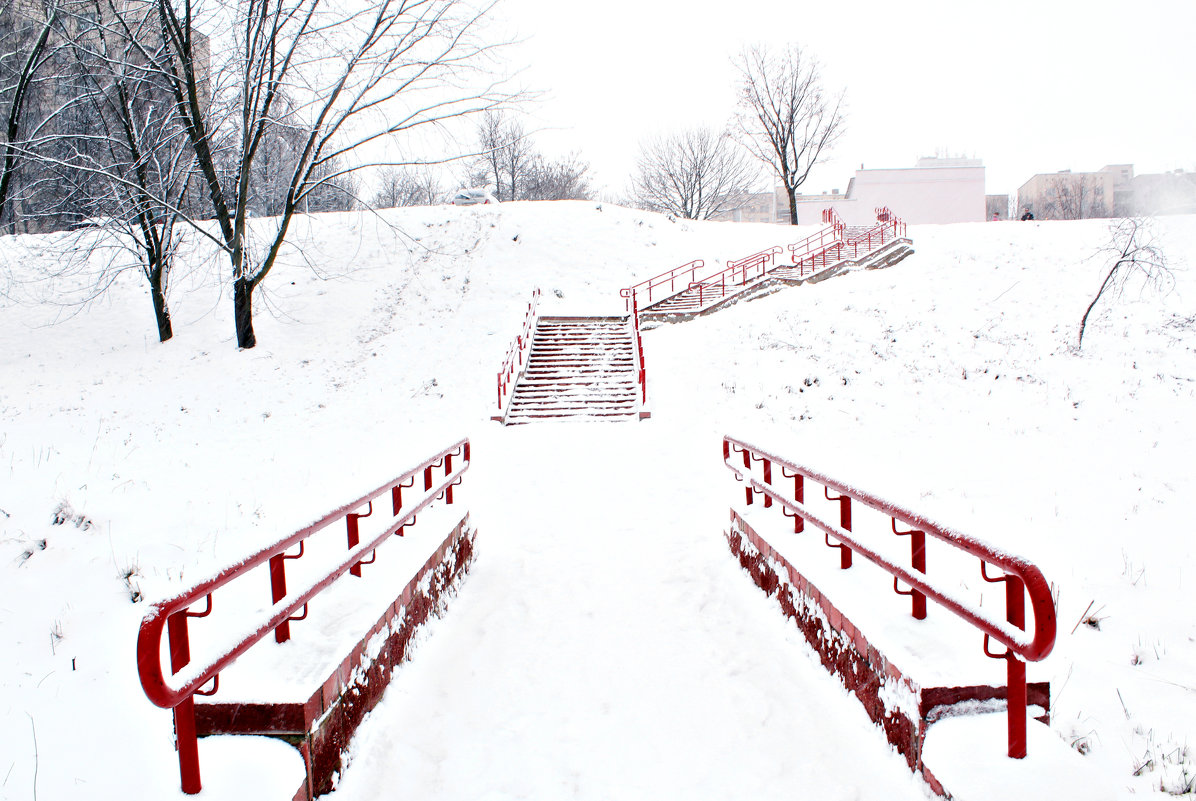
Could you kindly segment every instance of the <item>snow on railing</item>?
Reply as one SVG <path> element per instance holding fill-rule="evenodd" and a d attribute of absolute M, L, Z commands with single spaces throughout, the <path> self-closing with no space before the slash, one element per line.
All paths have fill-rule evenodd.
<path fill-rule="evenodd" d="M 142 688 L 155 705 L 173 710 L 182 789 L 187 794 L 199 793 L 201 789 L 193 696 L 215 694 L 220 673 L 251 647 L 273 632 L 278 643 L 289 639 L 289 622 L 306 618 L 308 602 L 346 573 L 361 576 L 361 567 L 376 560 L 376 549 L 393 535 L 402 536 L 405 527 L 415 524 L 417 515 L 439 498 L 453 504 L 453 489 L 470 465 L 470 441 L 464 438 L 369 493 L 334 510 L 316 522 L 242 560 L 179 595 L 151 606 L 141 624 L 137 641 L 137 666 Z M 192 664 L 187 619 L 207 617 L 213 609 L 213 593 L 254 569 L 268 564 L 272 604 L 256 612 L 253 607 L 237 611 L 236 633 L 209 649 L 198 663 Z M 345 520 L 348 550 L 333 566 L 311 565 L 317 577 L 303 589 L 287 591 L 284 561 L 302 557 L 307 540 L 340 520 Z M 361 543 L 358 520 L 373 515 L 373 502 L 390 493 L 393 516 L 367 543 Z M 412 488 L 422 472 L 423 493 L 403 500 L 403 488 Z M 164 632 L 170 664 L 169 678 L 162 663 Z M 206 598 L 204 610 L 193 613 L 190 608 Z M 443 476 L 437 480 L 433 473 L 443 466 Z M 230 603 L 236 604 L 236 591 L 230 590 Z M 286 553 L 297 544 L 298 554 Z M 201 689 L 212 681 L 212 690 Z M 244 581 L 236 586 L 244 592 Z M 462 457 L 454 470 L 456 456 Z"/>
<path fill-rule="evenodd" d="M 535 288 L 529 303 L 521 331 L 513 341 L 497 374 L 497 398 L 498 408 L 501 413 L 506 398 L 526 366 L 526 354 L 530 348 L 532 336 L 536 325 L 538 301 L 541 293 L 539 288 Z"/>
<path fill-rule="evenodd" d="M 741 441 L 727 436 L 722 443 L 724 462 L 738 480 L 745 482 L 746 504 L 752 504 L 754 495 L 763 495 L 763 506 L 780 505 L 783 514 L 794 519 L 794 532 L 802 532 L 807 521 L 824 532 L 826 545 L 840 549 L 840 568 L 850 568 L 854 551 L 894 576 L 895 592 L 912 597 L 912 617 L 925 620 L 927 599 L 932 600 L 983 632 L 985 655 L 1006 659 L 1008 688 L 1008 756 L 1019 759 L 1026 755 L 1027 698 L 1025 661 L 1042 661 L 1053 649 L 1056 632 L 1056 614 L 1050 586 L 1039 569 L 1025 559 L 1001 551 L 974 538 L 935 523 L 911 511 Z M 927 576 L 926 547 L 927 535 L 979 560 L 984 581 L 1004 582 L 1006 591 L 1006 619 L 996 618 L 982 608 L 958 596 L 955 582 Z M 852 501 L 890 517 L 893 534 L 911 537 L 911 569 L 904 568 L 872 549 L 852 527 Z M 825 499 L 840 503 L 838 524 L 821 518 L 804 504 L 805 480 L 821 485 Z M 792 498 L 773 484 L 773 469 L 779 466 L 782 479 L 794 479 Z M 1033 629 L 1026 629 L 1025 600 L 1028 593 L 1034 620 Z M 1004 654 L 994 654 L 988 646 L 993 639 L 1007 647 Z M 990 577 L 986 567 L 991 564 L 1003 571 L 1000 577 Z M 732 453 L 742 453 L 742 466 L 732 463 Z M 760 465 L 759 477 L 754 471 L 753 462 Z M 911 589 L 899 590 L 899 580 Z M 900 522 L 908 530 L 897 530 Z"/>
<path fill-rule="evenodd" d="M 699 308 L 705 304 L 706 294 L 718 299 L 727 295 L 728 289 L 743 285 L 764 275 L 774 266 L 775 257 L 783 253 L 782 247 L 775 246 L 766 250 L 729 262 L 723 270 L 689 284 L 687 290 L 697 290 Z"/>
<path fill-rule="evenodd" d="M 694 280 L 698 270 L 704 268 L 704 260 L 696 259 L 629 287 L 620 290 L 620 297 L 624 298 L 627 312 L 631 312 L 632 308 L 649 304 L 686 290 L 690 282 Z M 639 302 L 642 294 L 642 304 Z"/>

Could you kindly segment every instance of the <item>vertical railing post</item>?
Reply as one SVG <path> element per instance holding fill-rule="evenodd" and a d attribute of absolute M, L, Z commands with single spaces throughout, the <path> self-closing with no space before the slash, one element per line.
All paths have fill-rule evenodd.
<path fill-rule="evenodd" d="M 794 476 L 795 482 L 795 501 L 804 505 L 804 476 L 799 472 Z M 795 525 L 794 533 L 801 533 L 804 529 L 804 519 L 800 515 L 795 517 L 794 523 Z"/>
<path fill-rule="evenodd" d="M 269 562 L 272 602 L 276 604 L 286 596 L 285 566 L 284 554 L 280 553 L 270 557 Z M 276 643 L 286 642 L 290 637 L 288 620 L 284 620 L 274 631 Z"/>
<path fill-rule="evenodd" d="M 750 481 L 750 476 L 745 483 L 745 487 L 746 505 L 753 505 L 753 493 Z M 749 449 L 745 446 L 743 450 L 743 461 L 745 470 L 750 472 L 751 464 Z"/>
<path fill-rule="evenodd" d="M 845 530 L 852 531 L 851 499 L 847 496 L 843 496 L 840 500 L 840 511 L 841 527 Z M 852 550 L 846 546 L 841 546 L 841 569 L 849 569 L 852 565 Z"/>
<path fill-rule="evenodd" d="M 445 474 L 446 478 L 451 475 L 452 469 L 452 454 L 445 454 Z M 452 505 L 453 501 L 453 488 L 451 483 L 446 487 L 445 495 L 446 504 Z"/>
<path fill-rule="evenodd" d="M 184 793 L 191 795 L 198 794 L 202 790 L 198 758 L 198 750 L 193 697 L 189 695 L 173 708 L 174 727 L 180 768 L 181 786 Z M 169 616 L 167 621 L 168 637 L 172 674 L 176 674 L 188 664 L 190 660 L 187 624 L 187 610 L 183 609 Z"/>
<path fill-rule="evenodd" d="M 772 467 L 771 460 L 765 458 L 763 461 L 763 477 L 766 484 L 771 485 L 772 481 Z M 772 496 L 766 493 L 764 500 L 764 507 L 768 508 L 772 506 Z"/>
<path fill-rule="evenodd" d="M 1007 694 L 1009 757 L 1019 759 L 1027 756 L 1027 705 L 1026 664 L 1011 652 L 1007 656 Z M 1006 575 L 1006 593 L 1007 621 L 1021 630 L 1025 628 L 1025 592 L 1023 580 L 1018 576 Z"/>
<path fill-rule="evenodd" d="M 827 500 L 839 502 L 840 508 L 840 527 L 847 531 L 852 531 L 851 499 L 848 495 L 844 494 L 832 498 L 828 487 L 824 487 L 824 496 Z M 828 533 L 825 538 L 826 544 L 831 547 L 836 547 L 840 549 L 840 569 L 849 569 L 852 565 L 852 551 L 848 546 L 841 543 L 837 545 L 830 544 L 829 535 Z"/>
<path fill-rule="evenodd" d="M 891 521 L 892 531 L 899 536 L 911 536 L 911 564 L 913 569 L 923 574 L 926 574 L 926 533 L 921 530 L 899 531 L 897 527 L 897 520 L 894 516 Z M 907 595 L 911 597 L 911 613 L 914 618 L 920 620 L 925 619 L 927 612 L 926 597 L 924 593 L 912 588 L 908 591 L 903 591 L 898 588 L 898 583 L 895 576 L 894 581 L 894 589 L 900 595 Z"/>
<path fill-rule="evenodd" d="M 911 534 L 911 560 L 913 569 L 923 574 L 926 574 L 926 536 L 924 531 L 917 530 Z M 912 599 L 912 615 L 915 619 L 922 620 L 927 617 L 927 604 L 925 594 L 914 589 Z"/>
<path fill-rule="evenodd" d="M 346 516 L 347 536 L 348 548 L 351 550 L 358 546 L 360 541 L 359 530 L 358 516 L 354 514 L 349 514 Z M 361 577 L 361 563 L 357 562 L 350 569 L 350 574 L 356 577 Z"/>

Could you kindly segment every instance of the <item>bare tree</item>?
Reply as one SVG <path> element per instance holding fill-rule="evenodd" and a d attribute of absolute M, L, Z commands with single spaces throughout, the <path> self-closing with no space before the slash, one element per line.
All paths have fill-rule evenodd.
<path fill-rule="evenodd" d="M 22 157 L 28 146 L 24 140 L 30 125 L 30 112 L 36 101 L 31 102 L 39 83 L 45 81 L 44 68 L 52 58 L 51 35 L 58 21 L 58 7 L 52 0 L 41 3 L 5 0 L 0 5 L 0 112 L 3 116 L 3 157 L 0 161 L 0 223 L 8 230 L 15 230 L 13 213 L 9 211 L 11 194 Z"/>
<path fill-rule="evenodd" d="M 493 48 L 479 39 L 481 23 L 489 7 L 480 10 L 461 0 L 381 0 L 348 13 L 342 8 L 326 8 L 317 0 L 244 0 L 230 7 L 215 6 L 236 41 L 211 63 L 210 103 L 204 66 L 196 56 L 196 19 L 204 13 L 199 0 L 148 0 L 156 8 L 167 53 L 160 72 L 169 80 L 177 109 L 194 152 L 215 219 L 215 237 L 229 258 L 233 283 L 234 316 L 238 347 L 254 347 L 252 294 L 272 270 L 286 237 L 293 216 L 313 195 L 364 164 L 357 162 L 364 147 L 384 138 L 444 124 L 453 119 L 492 108 L 504 100 L 486 68 L 486 57 Z M 276 191 L 278 213 L 271 223 L 258 229 L 261 241 L 252 240 L 247 223 L 256 165 L 270 133 L 286 125 L 297 128 L 293 166 Z M 223 145 L 232 150 L 226 163 L 217 151 Z M 285 95 L 293 104 L 288 108 L 279 100 Z"/>
<path fill-rule="evenodd" d="M 417 170 L 389 167 L 381 169 L 380 177 L 380 185 L 371 202 L 374 208 L 391 208 L 435 204 L 444 197 L 445 191 L 436 176 L 429 169 Z"/>
<path fill-rule="evenodd" d="M 474 164 L 470 183 L 492 185 L 497 200 L 506 201 L 521 199 L 521 189 L 534 158 L 531 144 L 521 123 L 508 117 L 506 110 L 494 109 L 483 114 L 477 128 L 480 154 Z"/>
<path fill-rule="evenodd" d="M 693 128 L 642 144 L 632 185 L 633 201 L 642 208 L 690 219 L 706 219 L 741 207 L 749 195 L 757 176 L 754 166 L 745 152 L 739 149 L 729 132 L 717 133 L 708 128 Z"/>
<path fill-rule="evenodd" d="M 593 194 L 588 175 L 589 165 L 581 159 L 579 154 L 574 153 L 557 160 L 551 160 L 535 153 L 526 172 L 519 199 L 528 200 L 574 200 L 591 199 Z"/>
<path fill-rule="evenodd" d="M 77 178 L 72 205 L 110 235 L 105 239 L 130 252 L 149 285 L 160 342 L 169 340 L 173 334 L 167 299 L 176 240 L 175 228 L 195 174 L 193 155 L 177 119 L 168 89 L 150 67 L 161 56 L 160 47 L 145 54 L 157 39 L 157 19 L 144 5 L 140 17 L 120 13 L 111 0 L 81 0 L 62 13 L 65 23 L 62 34 L 74 59 L 73 69 L 60 76 L 69 89 L 70 99 L 55 112 L 56 130 L 36 156 L 41 165 L 48 165 Z M 101 272 L 98 286 L 108 286 L 108 273 L 126 266 L 114 260 L 110 269 Z"/>
<path fill-rule="evenodd" d="M 1078 347 L 1082 347 L 1083 338 L 1090 315 L 1100 300 L 1107 295 L 1118 296 L 1132 280 L 1139 280 L 1144 287 L 1167 293 L 1173 288 L 1175 280 L 1149 221 L 1142 218 L 1122 218 L 1110 224 L 1110 242 L 1098 254 L 1114 260 L 1098 291 L 1084 313 L 1079 326 Z"/>
<path fill-rule="evenodd" d="M 592 193 L 587 176 L 589 166 L 575 153 L 555 161 L 542 156 L 520 122 L 507 116 L 507 111 L 496 109 L 484 114 L 477 126 L 479 155 L 473 160 L 465 177 L 466 184 L 493 186 L 496 198 L 501 201 L 522 200 L 556 200 L 589 198 Z"/>
<path fill-rule="evenodd" d="M 807 179 L 811 170 L 844 132 L 843 93 L 831 97 L 823 90 L 820 66 L 797 45 L 791 45 L 779 54 L 772 53 L 766 46 L 758 45 L 744 50 L 735 62 L 740 74 L 738 122 L 746 145 L 754 156 L 770 166 L 785 189 L 789 202 L 791 224 L 798 225 L 796 191 Z"/>
<path fill-rule="evenodd" d="M 1047 186 L 1043 200 L 1042 219 L 1073 220 L 1108 216 L 1103 182 L 1096 176 L 1085 174 L 1061 173 L 1052 177 Z"/>

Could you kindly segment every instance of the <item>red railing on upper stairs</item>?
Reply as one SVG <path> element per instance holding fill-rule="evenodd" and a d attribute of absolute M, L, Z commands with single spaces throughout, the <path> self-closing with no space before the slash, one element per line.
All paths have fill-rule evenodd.
<path fill-rule="evenodd" d="M 782 252 L 778 246 L 729 263 L 720 271 L 699 279 L 696 272 L 704 266 L 703 260 L 697 259 L 619 291 L 628 312 L 644 308 L 673 296 L 692 291 L 697 295 L 699 309 L 709 301 L 724 298 L 731 289 L 758 279 L 776 267 L 775 257 Z M 822 209 L 822 222 L 827 226 L 788 247 L 792 264 L 804 274 L 808 266 L 812 272 L 837 262 L 867 254 L 898 237 L 905 237 L 906 226 L 886 207 L 876 209 L 878 223 L 861 233 L 848 237 L 847 227 L 834 208 Z"/>
<path fill-rule="evenodd" d="M 141 623 L 137 640 L 137 667 L 143 689 L 154 705 L 173 710 L 182 789 L 188 795 L 201 791 L 194 705 L 194 696 L 215 694 L 220 673 L 251 647 L 273 632 L 278 643 L 289 639 L 289 622 L 306 618 L 308 602 L 346 573 L 361 576 L 361 566 L 373 563 L 377 548 L 393 535 L 402 536 L 405 527 L 415 524 L 417 515 L 440 497 L 453 504 L 453 487 L 460 483 L 471 459 L 469 439 L 462 439 L 369 493 L 337 508 L 316 522 L 243 559 L 188 590 L 152 606 Z M 213 592 L 255 569 L 268 565 L 272 604 L 258 613 L 246 608 L 232 624 L 238 632 L 193 665 L 187 619 L 207 617 L 213 610 Z M 304 589 L 287 591 L 284 562 L 303 557 L 305 541 L 343 519 L 346 527 L 347 552 Z M 360 543 L 359 519 L 373 515 L 373 502 L 389 494 L 394 518 L 366 543 Z M 404 501 L 403 488 L 412 488 L 422 472 L 423 493 Z M 169 674 L 162 664 L 164 643 L 170 660 Z M 205 610 L 192 613 L 191 607 L 206 598 Z M 443 477 L 437 480 L 432 472 L 443 466 Z M 296 555 L 286 553 L 295 545 L 300 546 Z M 460 465 L 454 469 L 453 459 L 460 455 Z M 212 690 L 201 689 L 213 681 Z"/>
<path fill-rule="evenodd" d="M 689 283 L 687 290 L 692 291 L 697 290 L 699 308 L 705 305 L 707 296 L 714 299 L 726 296 L 731 288 L 743 285 L 764 275 L 774 266 L 775 257 L 783 253 L 782 247 L 775 246 L 771 248 L 728 263 L 724 269 L 698 281 Z"/>
<path fill-rule="evenodd" d="M 802 532 L 807 521 L 824 532 L 826 545 L 840 549 L 840 568 L 850 568 L 854 551 L 894 576 L 894 591 L 911 597 L 913 618 L 925 619 L 927 598 L 932 600 L 984 633 L 984 654 L 1007 660 L 1008 756 L 1019 759 L 1026 755 L 1027 697 L 1025 661 L 1041 661 L 1052 651 L 1056 634 L 1056 613 L 1050 585 L 1035 565 L 907 509 L 727 435 L 722 444 L 724 462 L 738 480 L 745 482 L 745 503 L 752 504 L 754 495 L 762 495 L 765 508 L 779 504 L 784 515 L 794 519 L 794 532 Z M 958 582 L 927 575 L 926 536 L 979 559 L 984 581 L 1006 583 L 1005 620 L 994 617 L 981 607 L 958 596 Z M 910 537 L 911 569 L 903 568 L 876 550 L 877 537 L 852 530 L 852 501 L 890 518 L 893 534 Z M 839 524 L 825 520 L 805 505 L 805 480 L 821 485 L 825 499 L 839 503 Z M 793 493 L 781 492 L 773 482 L 773 467 L 780 467 L 781 479 L 793 479 Z M 1025 603 L 1027 591 L 1034 620 L 1033 629 L 1026 628 Z M 988 646 L 992 639 L 1006 646 L 1005 654 L 994 654 Z M 986 569 L 990 563 L 1004 571 L 1002 576 L 990 577 Z M 742 453 L 742 466 L 732 462 L 732 454 Z M 753 462 L 761 465 L 758 476 L 754 471 Z M 899 580 L 911 589 L 899 590 Z M 898 523 L 909 528 L 899 532 Z M 874 544 L 865 544 L 864 535 Z"/>
<path fill-rule="evenodd" d="M 698 270 L 704 268 L 704 260 L 696 259 L 685 264 L 629 287 L 620 290 L 620 297 L 625 299 L 626 309 L 629 313 L 635 307 L 649 304 L 685 290 L 694 279 Z"/>
<path fill-rule="evenodd" d="M 498 408 L 501 413 L 507 396 L 525 367 L 527 352 L 530 348 L 532 336 L 536 326 L 538 302 L 540 295 L 540 289 L 536 288 L 529 303 L 521 331 L 512 342 L 497 375 L 497 398 Z"/>
<path fill-rule="evenodd" d="M 825 267 L 831 257 L 831 252 L 843 245 L 845 226 L 836 216 L 828 221 L 828 225 L 805 239 L 788 246 L 793 266 L 799 268 L 799 274 L 803 276 L 808 265 L 813 273 L 820 264 Z M 825 212 L 824 220 L 828 219 Z"/>

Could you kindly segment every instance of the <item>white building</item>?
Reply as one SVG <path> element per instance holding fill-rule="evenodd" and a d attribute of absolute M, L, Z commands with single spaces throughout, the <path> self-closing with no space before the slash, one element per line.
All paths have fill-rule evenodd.
<path fill-rule="evenodd" d="M 816 224 L 821 222 L 823 209 L 834 208 L 848 226 L 875 223 L 877 208 L 886 207 L 908 224 L 933 223 L 978 222 L 986 220 L 985 171 L 980 159 L 927 157 L 919 159 L 913 168 L 873 169 L 860 168 L 849 182 L 846 193 L 837 190 L 817 195 L 797 195 L 798 224 Z M 780 188 L 773 194 L 766 193 L 753 198 L 749 206 L 737 214 L 729 213 L 723 218 L 762 222 L 765 214 L 771 213 L 771 219 L 782 224 L 789 222 L 789 205 L 784 189 Z"/>
<path fill-rule="evenodd" d="M 858 169 L 843 195 L 798 195 L 797 202 L 799 224 L 819 223 L 823 208 L 834 208 L 846 224 L 853 225 L 869 224 L 874 221 L 876 208 L 887 207 L 901 219 L 910 224 L 935 223 L 980 222 L 985 220 L 985 171 L 980 159 L 944 158 L 920 158 L 914 168 Z M 778 199 L 779 213 L 788 211 L 788 203 L 782 201 L 783 195 Z"/>

